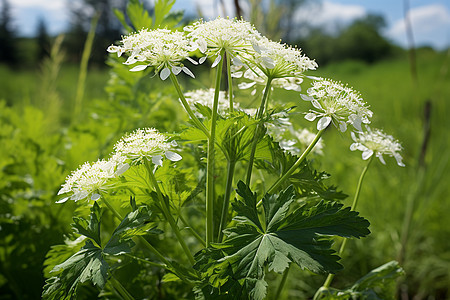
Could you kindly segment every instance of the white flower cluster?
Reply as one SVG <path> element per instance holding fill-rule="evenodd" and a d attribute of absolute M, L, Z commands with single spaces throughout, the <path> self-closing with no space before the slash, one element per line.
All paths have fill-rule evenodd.
<path fill-rule="evenodd" d="M 126 159 L 120 155 L 113 155 L 109 160 L 99 160 L 93 163 L 86 162 L 65 179 L 66 180 L 61 189 L 59 190 L 58 195 L 69 193 L 72 194 L 56 202 L 57 203 L 63 203 L 70 199 L 76 201 L 83 199 L 89 196 L 91 200 L 97 200 L 100 198 L 100 194 L 113 186 L 108 182 L 113 178 L 122 174 L 130 167 L 125 161 Z"/>
<path fill-rule="evenodd" d="M 252 44 L 254 40 L 260 38 L 260 33 L 248 22 L 236 19 L 225 19 L 220 17 L 214 20 L 206 22 L 202 20 L 184 28 L 190 38 L 197 44 L 200 51 L 208 57 L 216 57 L 212 67 L 215 67 L 222 59 L 220 53 L 223 49 L 233 60 L 233 64 L 242 64 L 240 57 L 250 51 L 253 51 Z M 201 62 L 207 57 L 204 57 Z"/>
<path fill-rule="evenodd" d="M 114 150 L 121 155 L 126 157 L 134 161 L 141 161 L 144 159 L 152 160 L 155 165 L 162 165 L 163 154 L 168 159 L 172 161 L 179 161 L 182 157 L 176 153 L 169 150 L 173 149 L 176 145 L 176 143 L 167 141 L 167 137 L 153 128 L 145 128 L 143 129 L 138 129 L 131 133 L 125 136 L 114 146 Z"/>
<path fill-rule="evenodd" d="M 108 160 L 99 160 L 93 163 L 86 162 L 65 179 L 66 180 L 57 194 L 71 194 L 56 203 L 62 203 L 70 199 L 76 201 L 83 199 L 89 196 L 91 200 L 98 200 L 101 196 L 101 194 L 114 187 L 114 182 L 112 179 L 117 178 L 130 168 L 130 162 L 140 162 L 144 159 L 151 160 L 154 164 L 158 166 L 162 165 L 163 155 L 171 161 L 179 161 L 182 157 L 178 154 L 171 151 L 177 144 L 167 141 L 167 137 L 152 128 L 136 129 L 134 132 L 125 136 L 114 146 L 115 152 Z"/>
<path fill-rule="evenodd" d="M 197 111 L 195 104 L 197 103 L 207 107 L 212 108 L 215 93 L 215 89 L 198 89 L 187 92 L 184 94 L 187 101 L 197 117 L 202 117 L 202 114 Z M 230 107 L 230 104 L 225 92 L 224 90 L 219 92 L 218 104 L 219 114 L 223 114 L 227 113 Z M 239 109 L 239 104 L 235 102 L 234 107 L 235 109 Z"/>
<path fill-rule="evenodd" d="M 336 82 L 329 79 L 319 79 L 312 84 L 314 85 L 307 90 L 307 95 L 301 94 L 303 100 L 311 102 L 315 109 L 306 114 L 305 119 L 313 121 L 318 117 L 317 129 L 320 130 L 326 129 L 331 122 L 342 132 L 346 132 L 347 124 L 351 124 L 357 131 L 362 131 L 361 123 L 369 124 L 373 113 L 368 108 L 366 104 L 361 97 L 359 93 L 339 82 Z"/>
<path fill-rule="evenodd" d="M 171 72 L 177 76 L 182 71 L 192 77 L 196 77 L 188 68 L 182 64 L 182 61 L 188 60 L 195 64 L 198 64 L 190 58 L 190 53 L 196 49 L 196 45 L 189 40 L 183 32 L 176 31 L 172 31 L 165 29 L 157 29 L 153 30 L 144 29 L 125 37 L 121 40 L 122 46 L 108 46 L 107 52 L 116 53 L 120 56 L 124 53 L 130 54 L 125 64 L 129 65 L 137 63 L 144 63 L 134 67 L 129 71 L 141 71 L 145 69 L 149 66 L 155 67 L 155 72 L 160 74 L 162 80 L 167 79 Z"/>
<path fill-rule="evenodd" d="M 385 163 L 383 156 L 384 154 L 395 158 L 398 165 L 403 167 L 405 166 L 402 161 L 402 157 L 399 152 L 403 149 L 400 144 L 397 140 L 395 140 L 393 136 L 385 134 L 384 132 L 378 129 L 371 130 L 369 127 L 366 127 L 366 131 L 358 133 L 358 137 L 353 131 L 351 135 L 354 142 L 349 148 L 353 151 L 358 150 L 362 151 L 362 157 L 365 161 L 372 156 L 375 152 L 375 154 L 384 165 Z"/>

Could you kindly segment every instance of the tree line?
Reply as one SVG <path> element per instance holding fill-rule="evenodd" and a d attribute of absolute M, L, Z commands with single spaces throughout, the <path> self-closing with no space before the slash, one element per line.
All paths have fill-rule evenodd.
<path fill-rule="evenodd" d="M 295 23 L 293 12 L 306 6 L 311 0 L 272 1 L 271 7 L 263 7 L 260 0 L 247 0 L 250 4 L 250 10 L 244 14 L 238 0 L 234 0 L 236 11 L 227 13 L 241 13 L 266 35 L 274 39 L 281 39 L 289 44 L 297 44 L 309 55 L 315 58 L 322 65 L 339 60 L 356 59 L 371 63 L 390 55 L 395 51 L 396 47 L 381 35 L 381 31 L 386 26 L 383 16 L 369 15 L 355 21 L 349 25 L 332 34 L 321 27 L 313 27 L 304 23 Z M 67 61 L 75 63 L 79 62 L 87 35 L 94 17 L 98 17 L 93 49 L 105 49 L 113 42 L 121 37 L 122 27 L 114 14 L 113 10 L 126 11 L 127 0 L 79 0 L 69 2 L 70 20 L 68 28 L 64 34 L 64 42 L 63 47 Z M 36 26 L 34 37 L 24 38 L 19 37 L 12 18 L 10 0 L 0 0 L 0 63 L 11 65 L 36 65 L 49 54 L 50 45 L 55 37 L 50 36 L 44 19 L 40 19 Z M 106 58 L 106 51 L 93 51 L 90 60 L 90 64 L 103 65 Z M 306 33 L 300 36 L 294 36 L 297 27 L 307 28 Z M 185 16 L 185 23 L 198 16 Z M 146 2 L 147 9 L 151 12 L 152 6 Z"/>

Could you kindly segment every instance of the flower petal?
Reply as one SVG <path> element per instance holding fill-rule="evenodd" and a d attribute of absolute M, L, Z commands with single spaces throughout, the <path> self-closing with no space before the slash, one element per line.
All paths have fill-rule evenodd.
<path fill-rule="evenodd" d="M 124 164 L 117 168 L 116 173 L 115 171 L 115 175 L 119 176 L 123 174 L 123 173 L 129 169 L 130 165 L 127 163 Z"/>
<path fill-rule="evenodd" d="M 70 199 L 70 197 L 67 197 L 63 198 L 55 202 L 56 203 L 58 204 L 63 203 Z"/>
<path fill-rule="evenodd" d="M 342 121 L 342 122 L 339 123 L 339 129 L 341 132 L 345 132 L 347 129 L 347 125 L 346 123 Z"/>
<path fill-rule="evenodd" d="M 91 199 L 92 200 L 96 201 L 97 200 L 101 197 L 101 195 L 97 193 L 93 193 L 95 194 L 92 194 Z"/>
<path fill-rule="evenodd" d="M 305 115 L 305 119 L 309 121 L 314 121 L 316 118 L 317 117 L 316 114 L 312 113 L 309 113 Z"/>
<path fill-rule="evenodd" d="M 164 68 L 160 73 L 160 77 L 162 80 L 166 80 L 169 76 L 170 74 L 170 70 L 168 68 Z"/>
<path fill-rule="evenodd" d="M 367 160 L 369 158 L 373 155 L 373 150 L 368 149 L 366 150 L 362 153 L 362 158 L 363 160 Z"/>
<path fill-rule="evenodd" d="M 328 116 L 324 116 L 326 117 L 323 117 L 319 120 L 317 124 L 317 128 L 318 130 L 322 130 L 327 128 L 331 122 L 332 118 Z"/>
<path fill-rule="evenodd" d="M 219 64 L 222 58 L 220 54 L 218 54 L 216 58 L 211 67 L 212 68 L 213 68 Z"/>
<path fill-rule="evenodd" d="M 162 166 L 162 156 L 160 155 L 156 155 L 152 157 L 152 163 L 158 166 Z"/>
<path fill-rule="evenodd" d="M 144 70 L 149 66 L 147 65 L 138 65 L 129 70 L 132 72 L 135 72 Z"/>
<path fill-rule="evenodd" d="M 178 161 L 182 159 L 182 156 L 174 152 L 170 151 L 166 151 L 165 154 L 166 157 L 171 161 Z"/>
<path fill-rule="evenodd" d="M 302 99 L 302 100 L 306 101 L 310 101 L 314 100 L 314 98 L 304 94 L 300 94 L 300 95 Z"/>
<path fill-rule="evenodd" d="M 193 78 L 195 78 L 195 76 L 187 67 L 183 67 L 182 70 L 183 72 Z"/>
<path fill-rule="evenodd" d="M 182 68 L 178 66 L 172 66 L 172 73 L 176 75 L 178 75 L 182 70 Z"/>

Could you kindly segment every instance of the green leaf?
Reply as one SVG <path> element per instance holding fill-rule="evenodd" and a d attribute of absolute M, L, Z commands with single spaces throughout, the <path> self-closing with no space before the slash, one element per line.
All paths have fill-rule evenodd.
<path fill-rule="evenodd" d="M 102 290 L 108 278 L 108 273 L 109 266 L 106 260 L 108 256 L 115 256 L 131 252 L 134 242 L 130 239 L 137 235 L 141 235 L 147 233 L 153 226 L 150 222 L 151 214 L 145 205 L 127 214 L 122 221 L 116 228 L 104 248 L 99 247 L 101 246 L 99 234 L 100 232 L 101 210 L 96 201 L 91 209 L 91 217 L 89 222 L 81 218 L 75 218 L 76 223 L 74 226 L 81 234 L 89 238 L 84 247 L 64 261 L 53 268 L 50 273 L 57 275 L 47 280 L 44 290 L 42 295 L 44 299 L 72 299 L 76 294 L 78 285 L 87 282 L 91 282 Z M 96 246 L 93 241 L 98 244 Z M 67 247 L 67 251 L 71 250 Z"/>
<path fill-rule="evenodd" d="M 335 289 L 329 289 L 323 290 L 321 297 L 318 299 L 340 300 L 359 299 L 382 300 L 392 300 L 396 299 L 396 279 L 404 274 L 404 270 L 399 265 L 397 261 L 391 261 L 371 271 L 363 277 L 358 280 L 352 287 L 343 290 Z"/>
<path fill-rule="evenodd" d="M 348 196 L 337 189 L 335 186 L 327 186 L 324 181 L 330 177 L 330 175 L 324 172 L 319 172 L 313 169 L 310 163 L 306 159 L 290 177 L 285 186 L 292 184 L 300 197 L 306 197 L 310 200 L 314 199 L 318 200 L 322 199 L 329 200 L 342 200 Z M 280 177 L 297 161 L 298 157 L 293 155 L 286 151 L 280 148 L 279 143 L 274 142 L 272 138 L 268 138 L 267 147 L 271 159 L 259 160 L 256 161 L 256 167 L 265 170 L 271 174 L 276 175 L 276 177 Z"/>
<path fill-rule="evenodd" d="M 164 19 L 166 18 L 175 2 L 175 0 L 157 0 L 154 9 L 155 9 L 154 16 L 155 14 L 154 21 L 154 28 L 159 28 L 162 24 Z"/>
<path fill-rule="evenodd" d="M 90 219 L 88 222 L 86 219 L 79 217 L 74 217 L 73 220 L 75 222 L 72 226 L 78 233 L 87 237 L 93 240 L 99 246 L 101 246 L 100 229 L 101 209 L 97 203 L 98 202 L 94 202 L 93 206 L 91 209 Z"/>
<path fill-rule="evenodd" d="M 89 281 L 100 288 L 104 288 L 107 278 L 108 263 L 103 259 L 102 250 L 93 244 L 92 241 L 88 240 L 83 248 L 64 262 L 54 267 L 51 273 L 56 273 L 59 277 L 53 277 L 46 281 L 46 284 L 42 295 L 43 299 L 72 299 L 72 297 L 76 296 L 77 289 L 79 284 Z"/>
<path fill-rule="evenodd" d="M 153 21 L 148 12 L 144 7 L 143 3 L 140 3 L 139 0 L 131 0 L 128 2 L 127 9 L 127 14 L 133 26 L 136 31 L 140 30 L 143 28 L 152 28 L 152 25 Z"/>
<path fill-rule="evenodd" d="M 239 182 L 237 192 L 243 198 L 232 203 L 237 215 L 234 219 L 236 225 L 223 231 L 228 238 L 222 243 L 213 245 L 208 251 L 199 253 L 197 267 L 213 287 L 219 288 L 225 284 L 232 278 L 236 280 L 245 288 L 252 299 L 263 299 L 266 293 L 266 284 L 264 280 L 265 266 L 270 270 L 281 273 L 293 262 L 302 268 L 306 268 L 316 273 L 335 273 L 343 268 L 338 262 L 339 258 L 331 247 L 332 243 L 330 236 L 354 237 L 359 238 L 369 234 L 369 222 L 363 218 L 358 216 L 358 213 L 342 207 L 339 203 L 322 201 L 312 207 L 303 206 L 291 212 L 290 208 L 294 199 L 294 187 L 289 187 L 278 195 L 266 194 L 262 201 L 264 209 L 264 223 L 260 221 L 256 205 L 257 201 L 256 196 L 243 182 Z"/>
<path fill-rule="evenodd" d="M 125 30 L 130 33 L 134 30 L 127 24 L 126 19 L 124 13 L 119 10 L 120 9 L 114 8 L 113 11 L 116 17 L 121 23 Z"/>

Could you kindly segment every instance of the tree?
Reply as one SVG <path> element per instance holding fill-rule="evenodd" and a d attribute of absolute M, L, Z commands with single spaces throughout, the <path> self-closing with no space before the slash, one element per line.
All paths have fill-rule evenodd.
<path fill-rule="evenodd" d="M 46 24 L 44 19 L 40 18 L 38 22 L 36 34 L 37 46 L 38 47 L 37 52 L 37 60 L 40 61 L 45 58 L 49 56 L 50 46 L 50 39 L 48 33 Z"/>
<path fill-rule="evenodd" d="M 4 62 L 8 64 L 13 64 L 17 63 L 18 59 L 16 42 L 16 38 L 12 22 L 11 12 L 11 8 L 7 0 L 1 0 L 0 21 L 0 62 Z"/>

